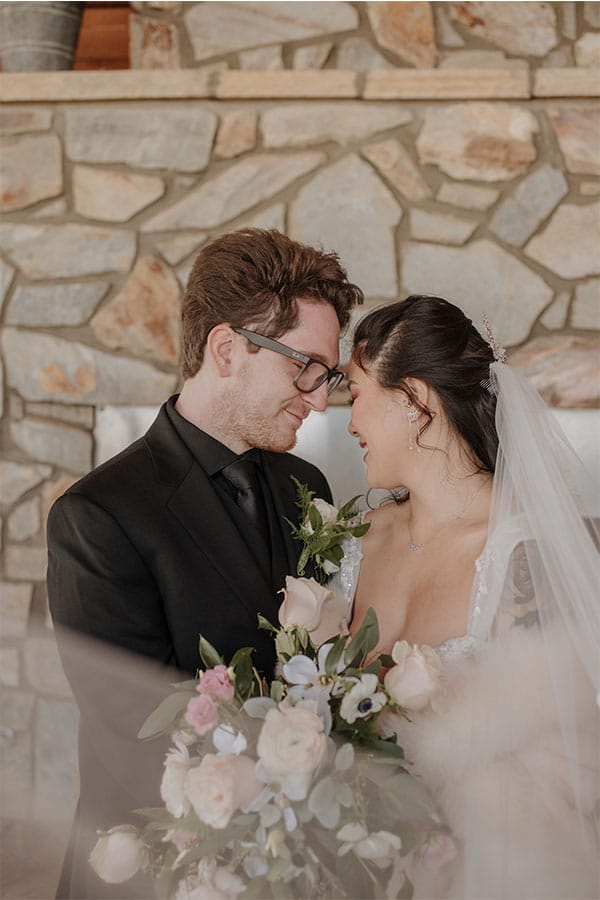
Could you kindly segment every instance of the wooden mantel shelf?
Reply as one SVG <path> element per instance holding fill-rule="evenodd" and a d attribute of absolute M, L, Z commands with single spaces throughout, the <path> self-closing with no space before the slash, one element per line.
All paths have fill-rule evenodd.
<path fill-rule="evenodd" d="M 342 70 L 218 71 L 186 69 L 176 70 L 134 70 L 0 73 L 0 101 L 6 103 L 186 99 L 232 100 L 237 99 L 307 99 L 404 100 L 495 100 L 573 97 L 592 98 L 600 96 L 600 80 L 597 70 L 573 68 L 539 69 L 532 74 L 525 67 L 517 69 L 406 69 L 359 72 Z"/>

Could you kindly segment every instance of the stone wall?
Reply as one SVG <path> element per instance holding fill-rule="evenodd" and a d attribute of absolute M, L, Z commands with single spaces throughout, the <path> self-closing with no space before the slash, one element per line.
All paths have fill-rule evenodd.
<path fill-rule="evenodd" d="M 599 247 L 598 56 L 600 22 L 597 3 L 132 3 L 132 65 L 156 71 L 0 75 L 2 143 L 0 296 L 3 364 L 2 565 L 0 677 L 4 690 L 4 814 L 20 818 L 68 808 L 75 795 L 74 709 L 56 654 L 46 612 L 44 527 L 53 499 L 96 462 L 120 426 L 125 439 L 178 385 L 178 306 L 197 248 L 220 233 L 245 225 L 279 228 L 302 240 L 337 250 L 373 306 L 416 291 L 438 292 L 459 303 L 477 323 L 487 311 L 501 340 L 556 407 L 598 406 Z"/>

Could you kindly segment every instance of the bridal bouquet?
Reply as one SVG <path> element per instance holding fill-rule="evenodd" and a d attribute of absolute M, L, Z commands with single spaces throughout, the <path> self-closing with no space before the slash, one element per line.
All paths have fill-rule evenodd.
<path fill-rule="evenodd" d="M 425 788 L 407 771 L 403 751 L 395 741 L 394 720 L 433 701 L 440 687 L 440 667 L 434 651 L 398 642 L 391 654 L 371 658 L 379 639 L 376 615 L 370 610 L 355 636 L 335 632 L 322 644 L 315 638 L 335 601 L 331 591 L 313 579 L 288 577 L 277 628 L 259 615 L 259 626 L 273 633 L 278 660 L 277 675 L 269 685 L 252 666 L 252 648 L 241 648 L 227 665 L 214 647 L 200 637 L 200 654 L 205 667 L 197 679 L 180 683 L 146 721 L 139 735 L 144 739 L 168 733 L 173 743 L 165 759 L 161 790 L 164 808 L 136 810 L 147 824 L 117 826 L 99 838 L 89 860 L 100 877 L 114 884 L 131 878 L 140 868 L 153 876 L 157 896 L 179 900 L 260 900 L 264 898 L 355 897 L 399 898 L 412 896 L 410 870 L 416 859 L 437 867 L 454 857 L 454 844 Z M 313 534 L 324 527 L 314 519 Z"/>

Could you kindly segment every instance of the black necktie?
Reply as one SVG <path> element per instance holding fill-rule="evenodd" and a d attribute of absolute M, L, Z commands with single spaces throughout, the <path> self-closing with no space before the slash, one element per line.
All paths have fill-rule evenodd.
<path fill-rule="evenodd" d="M 237 493 L 236 500 L 237 504 L 267 544 L 269 540 L 265 505 L 257 475 L 256 462 L 253 458 L 245 455 L 240 457 L 223 469 L 222 473 L 235 488 Z"/>

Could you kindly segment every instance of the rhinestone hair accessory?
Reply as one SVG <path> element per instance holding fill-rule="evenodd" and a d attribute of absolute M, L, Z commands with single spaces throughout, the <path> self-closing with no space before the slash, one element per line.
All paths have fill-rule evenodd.
<path fill-rule="evenodd" d="M 496 362 L 505 363 L 507 362 L 507 356 L 506 349 L 499 345 L 495 338 L 487 316 L 485 313 L 483 316 L 483 323 L 488 343 L 491 349 Z"/>

